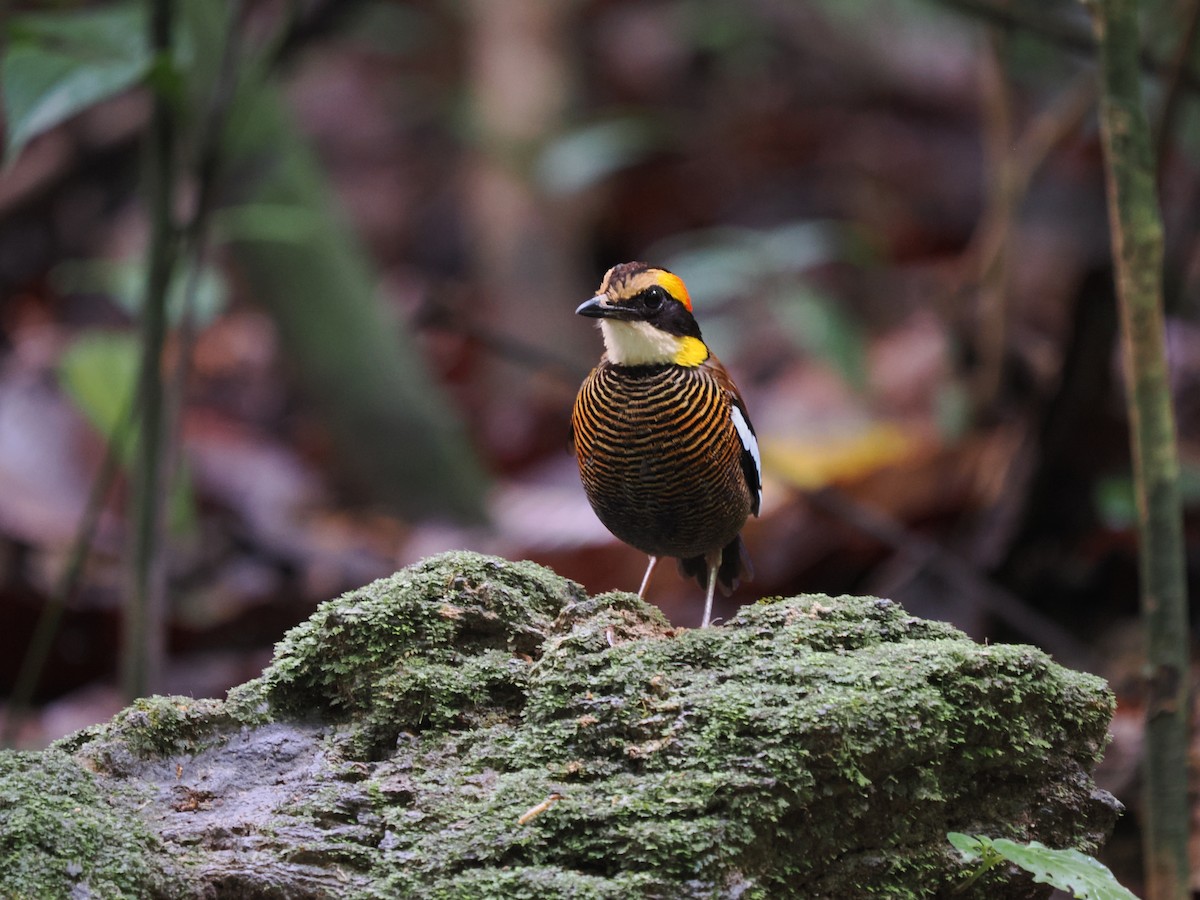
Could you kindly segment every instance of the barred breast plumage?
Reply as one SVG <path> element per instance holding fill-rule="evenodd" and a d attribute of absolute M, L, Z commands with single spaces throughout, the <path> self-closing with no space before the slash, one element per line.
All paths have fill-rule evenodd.
<path fill-rule="evenodd" d="M 599 319 L 607 352 L 579 389 L 572 415 L 572 428 L 583 486 L 596 515 L 616 537 L 651 556 L 639 593 L 643 597 L 660 556 L 676 556 L 685 575 L 696 578 L 707 589 L 702 624 L 710 623 L 714 588 L 719 584 L 728 594 L 751 569 L 739 534 L 748 516 L 760 512 L 761 480 L 757 441 L 738 388 L 703 341 L 684 282 L 666 270 L 637 262 L 618 265 L 608 271 L 596 296 L 578 307 L 576 313 Z"/>
<path fill-rule="evenodd" d="M 736 538 L 751 510 L 751 495 L 739 462 L 743 448 L 731 418 L 731 398 L 711 366 L 616 366 L 604 360 L 586 379 L 576 399 L 572 421 L 581 476 L 588 498 L 600 519 L 617 538 L 652 556 L 701 557 L 715 545 L 723 546 Z"/>

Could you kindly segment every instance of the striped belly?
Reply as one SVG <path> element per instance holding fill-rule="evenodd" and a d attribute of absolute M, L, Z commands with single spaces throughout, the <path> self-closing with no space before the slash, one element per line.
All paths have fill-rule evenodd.
<path fill-rule="evenodd" d="M 584 382 L 576 399 L 572 420 L 578 462 L 585 491 L 598 517 L 617 538 L 653 556 L 694 557 L 723 547 L 738 535 L 750 511 L 750 493 L 740 466 L 741 444 L 731 418 L 729 396 L 705 368 L 672 366 L 621 367 L 603 361 Z"/>

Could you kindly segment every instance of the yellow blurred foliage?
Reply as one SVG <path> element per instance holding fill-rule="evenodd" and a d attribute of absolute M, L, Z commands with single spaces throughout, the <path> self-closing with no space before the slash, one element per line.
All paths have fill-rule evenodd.
<path fill-rule="evenodd" d="M 761 446 L 764 468 L 769 475 L 795 488 L 812 490 L 834 483 L 852 482 L 863 478 L 882 468 L 910 460 L 918 450 L 927 447 L 927 441 L 912 435 L 891 423 L 869 423 L 861 430 L 851 434 L 822 437 L 810 440 L 780 439 L 765 439 Z"/>

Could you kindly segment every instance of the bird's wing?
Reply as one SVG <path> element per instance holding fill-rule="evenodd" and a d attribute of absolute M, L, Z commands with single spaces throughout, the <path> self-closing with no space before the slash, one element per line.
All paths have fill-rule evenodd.
<path fill-rule="evenodd" d="M 751 495 L 751 512 L 757 516 L 761 507 L 762 484 L 762 474 L 761 457 L 755 431 L 747 412 L 745 403 L 735 383 L 715 355 L 710 355 L 703 365 L 709 369 L 718 383 L 726 391 L 731 403 L 731 418 L 742 446 L 741 465 L 744 476 Z"/>

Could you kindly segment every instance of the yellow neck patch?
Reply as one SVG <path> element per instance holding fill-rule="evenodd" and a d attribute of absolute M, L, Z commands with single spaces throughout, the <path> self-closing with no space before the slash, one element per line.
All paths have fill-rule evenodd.
<path fill-rule="evenodd" d="M 599 324 L 604 339 L 608 360 L 614 364 L 627 366 L 672 364 L 690 367 L 701 365 L 710 355 L 705 343 L 697 338 L 672 335 L 645 322 L 602 319 Z"/>
<path fill-rule="evenodd" d="M 702 340 L 688 336 L 679 338 L 679 345 L 673 361 L 677 365 L 688 367 L 699 366 L 710 357 L 709 350 Z"/>

